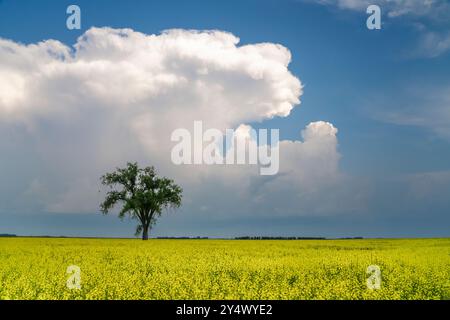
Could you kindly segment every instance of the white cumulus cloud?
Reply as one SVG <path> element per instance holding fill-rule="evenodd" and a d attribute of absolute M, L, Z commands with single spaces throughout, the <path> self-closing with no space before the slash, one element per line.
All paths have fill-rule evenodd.
<path fill-rule="evenodd" d="M 332 124 L 321 121 L 309 124 L 302 132 L 303 141 L 280 141 L 280 173 L 272 177 L 261 177 L 256 166 L 175 166 L 170 161 L 171 133 L 178 128 L 191 128 L 195 120 L 202 120 L 205 127 L 250 129 L 244 124 L 288 115 L 300 102 L 302 83 L 288 69 L 291 58 L 289 50 L 281 45 L 270 43 L 239 45 L 239 37 L 223 31 L 169 30 L 157 35 L 148 35 L 128 29 L 91 28 L 82 35 L 72 48 L 54 39 L 27 45 L 0 38 L 0 147 L 3 151 L 0 157 L 0 188 L 3 192 L 2 210 L 28 209 L 55 212 L 96 212 L 101 198 L 98 182 L 100 175 L 129 161 L 155 165 L 160 172 L 173 178 L 185 187 L 185 210 L 209 211 L 258 213 L 258 209 L 273 210 L 283 214 L 305 214 L 336 207 L 333 197 L 321 197 L 325 191 L 329 196 L 343 181 L 338 167 L 337 130 Z"/>

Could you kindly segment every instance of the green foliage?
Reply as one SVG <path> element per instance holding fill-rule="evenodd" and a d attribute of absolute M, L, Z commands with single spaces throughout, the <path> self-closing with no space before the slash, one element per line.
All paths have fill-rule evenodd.
<path fill-rule="evenodd" d="M 102 184 L 110 188 L 103 203 L 100 206 L 102 213 L 107 214 L 116 204 L 120 203 L 123 205 L 119 213 L 119 217 L 122 218 L 128 215 L 140 222 L 136 229 L 136 234 L 143 233 L 143 239 L 148 239 L 148 229 L 155 224 L 157 218 L 160 217 L 163 211 L 173 208 L 181 207 L 182 189 L 170 179 L 163 177 L 158 177 L 155 171 L 154 167 L 139 168 L 138 163 L 127 163 L 126 168 L 119 168 L 114 172 L 105 174 L 101 178 Z"/>

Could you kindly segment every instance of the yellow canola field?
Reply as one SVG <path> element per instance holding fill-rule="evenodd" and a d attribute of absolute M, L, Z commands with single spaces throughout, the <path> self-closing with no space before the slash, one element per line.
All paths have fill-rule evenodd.
<path fill-rule="evenodd" d="M 179 240 L 153 239 L 146 241 L 131 239 L 20 238 L 0 238 L 0 299 L 450 299 L 450 239 L 381 239 L 347 240 Z M 379 289 L 368 287 L 367 279 L 372 282 L 374 276 L 379 276 Z M 380 269 L 380 276 L 367 271 L 369 265 Z"/>

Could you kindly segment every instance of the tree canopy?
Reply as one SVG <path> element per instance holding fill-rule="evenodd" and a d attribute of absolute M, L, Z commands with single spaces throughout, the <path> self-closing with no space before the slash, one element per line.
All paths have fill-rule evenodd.
<path fill-rule="evenodd" d="M 103 214 L 108 214 L 113 207 L 117 204 L 122 204 L 122 208 L 119 212 L 119 217 L 123 218 L 127 215 L 139 221 L 136 231 L 136 236 L 142 232 L 142 240 L 148 240 L 148 232 L 155 223 L 157 218 L 165 211 L 181 207 L 182 193 L 182 188 L 174 183 L 174 181 L 165 177 L 158 177 L 153 166 L 141 168 L 136 163 L 127 163 L 126 168 L 117 168 L 115 172 L 107 173 L 101 177 L 101 183 L 109 188 L 105 200 L 101 203 L 100 207 Z"/>

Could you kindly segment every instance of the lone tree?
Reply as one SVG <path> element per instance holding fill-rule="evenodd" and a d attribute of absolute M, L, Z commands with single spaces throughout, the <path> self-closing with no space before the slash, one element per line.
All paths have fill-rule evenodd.
<path fill-rule="evenodd" d="M 181 204 L 182 194 L 182 188 L 177 185 L 170 179 L 163 177 L 158 177 L 153 166 L 140 169 L 137 163 L 127 163 L 126 168 L 117 168 L 115 172 L 105 174 L 101 178 L 102 184 L 109 187 L 106 198 L 100 207 L 103 214 L 108 214 L 111 209 L 118 203 L 124 204 L 119 213 L 119 217 L 123 218 L 127 215 L 139 221 L 136 231 L 136 236 L 142 232 L 142 240 L 148 240 L 149 229 L 155 224 L 157 218 L 161 216 L 162 212 L 171 208 L 179 208 Z"/>

